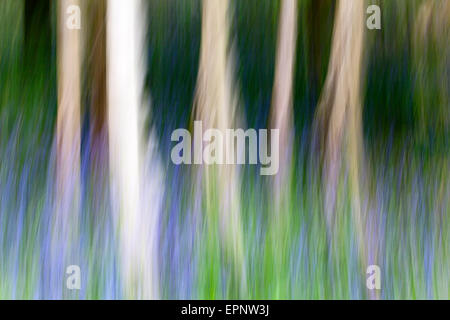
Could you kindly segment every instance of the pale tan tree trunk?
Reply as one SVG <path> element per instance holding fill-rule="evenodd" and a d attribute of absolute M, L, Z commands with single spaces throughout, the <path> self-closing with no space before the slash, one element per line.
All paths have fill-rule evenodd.
<path fill-rule="evenodd" d="M 237 95 L 232 91 L 233 80 L 231 76 L 228 51 L 229 33 L 229 20 L 228 16 L 229 0 L 203 0 L 202 33 L 200 56 L 200 61 L 194 107 L 194 120 L 201 120 L 203 124 L 203 131 L 212 128 L 219 129 L 225 137 L 225 129 L 234 128 L 238 120 L 236 113 Z M 212 190 L 217 190 L 219 205 L 219 216 L 221 245 L 227 261 L 231 265 L 233 286 L 238 287 L 241 294 L 245 291 L 246 281 L 242 229 L 240 214 L 240 191 L 238 173 L 235 165 L 223 165 L 203 167 L 206 199 L 213 199 Z M 207 219 L 211 208 L 207 208 Z"/>
<path fill-rule="evenodd" d="M 70 265 L 79 265 L 79 258 L 76 253 L 79 229 L 78 225 L 80 198 L 80 70 L 81 58 L 80 31 L 76 29 L 72 30 L 66 27 L 67 14 L 66 10 L 69 5 L 80 5 L 78 0 L 63 0 L 58 2 L 57 11 L 57 53 L 58 103 L 56 137 L 57 142 L 56 153 L 56 180 L 55 189 L 56 193 L 55 212 L 52 225 L 51 276 L 51 293 L 54 298 L 69 297 L 75 297 L 66 288 L 65 276 L 66 268 Z"/>
<path fill-rule="evenodd" d="M 279 198 L 280 187 L 285 186 L 289 177 L 290 169 L 292 164 L 293 140 L 293 92 L 292 92 L 294 76 L 295 59 L 297 32 L 297 0 L 282 0 L 281 11 L 279 22 L 278 38 L 275 69 L 275 74 L 270 119 L 270 129 L 280 129 L 280 154 L 279 171 L 275 178 L 274 192 L 277 194 L 275 198 Z"/>
<path fill-rule="evenodd" d="M 71 30 L 66 27 L 66 8 L 72 4 L 79 5 L 78 0 L 61 0 L 58 6 L 58 103 L 57 126 L 57 184 L 58 200 L 65 202 L 70 198 L 77 197 L 79 192 L 80 174 L 80 66 L 81 62 L 80 53 L 80 31 L 75 29 Z M 61 214 L 68 214 L 68 212 L 64 212 Z"/>
<path fill-rule="evenodd" d="M 292 170 L 293 141 L 294 137 L 293 116 L 293 85 L 295 74 L 295 60 L 297 33 L 297 0 L 282 0 L 279 19 L 277 49 L 276 54 L 275 73 L 269 122 L 269 129 L 279 129 L 279 154 L 274 156 L 279 156 L 279 172 L 273 177 L 271 193 L 273 197 L 269 236 L 272 249 L 273 270 L 276 281 L 275 298 L 285 298 L 282 288 L 290 287 L 290 283 L 283 283 L 283 278 L 286 258 L 285 250 L 289 241 L 290 211 L 288 206 L 290 202 L 290 181 Z"/>
<path fill-rule="evenodd" d="M 322 136 L 321 142 L 324 148 L 324 158 L 323 177 L 325 202 L 324 206 L 330 243 L 334 249 L 335 243 L 335 226 L 336 216 L 339 212 L 337 205 L 337 193 L 341 171 L 341 160 L 344 159 L 349 175 L 349 182 L 351 198 L 351 211 L 356 233 L 361 265 L 365 267 L 367 259 L 363 211 L 361 205 L 361 185 L 360 178 L 363 150 L 362 140 L 361 97 L 361 79 L 363 64 L 363 44 L 365 28 L 364 19 L 364 1 L 340 0 L 337 5 L 329 66 L 324 88 L 319 103 L 315 121 L 316 135 Z"/>

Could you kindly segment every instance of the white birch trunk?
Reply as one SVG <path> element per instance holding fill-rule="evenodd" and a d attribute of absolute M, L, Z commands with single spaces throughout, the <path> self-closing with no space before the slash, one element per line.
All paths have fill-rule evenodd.
<path fill-rule="evenodd" d="M 153 299 L 158 298 L 157 259 L 156 249 L 157 235 L 157 224 L 163 190 L 161 170 L 159 159 L 151 157 L 156 150 L 153 138 L 146 145 L 143 128 L 145 116 L 145 110 L 143 105 L 144 77 L 146 73 L 145 50 L 146 11 L 141 0 L 109 0 L 107 6 L 107 42 L 108 126 L 111 174 L 111 181 L 113 188 L 112 196 L 116 201 L 115 206 L 118 211 L 119 250 L 121 265 L 121 273 L 125 298 L 134 298 Z M 145 162 L 153 158 L 155 162 L 150 175 Z M 143 151 L 148 147 L 149 153 Z"/>

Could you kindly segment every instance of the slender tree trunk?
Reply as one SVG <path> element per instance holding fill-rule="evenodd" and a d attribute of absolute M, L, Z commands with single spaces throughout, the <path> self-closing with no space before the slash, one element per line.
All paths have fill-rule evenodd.
<path fill-rule="evenodd" d="M 281 288 L 290 287 L 290 283 L 284 283 L 284 272 L 286 257 L 285 250 L 280 250 L 281 247 L 287 249 L 289 235 L 290 217 L 288 204 L 290 203 L 290 183 L 293 161 L 292 161 L 294 137 L 293 113 L 293 85 L 295 74 L 295 60 L 297 33 L 297 0 L 282 0 L 279 19 L 278 36 L 276 56 L 275 73 L 269 124 L 270 129 L 279 129 L 279 171 L 273 178 L 272 187 L 273 205 L 269 236 L 272 248 L 273 270 L 276 280 L 275 298 L 282 298 L 286 297 Z"/>
<path fill-rule="evenodd" d="M 365 226 L 361 207 L 360 194 L 360 184 L 361 160 L 363 152 L 362 145 L 360 82 L 363 64 L 362 59 L 362 52 L 365 26 L 364 21 L 364 1 L 340 0 L 337 6 L 330 59 L 324 90 L 320 99 L 315 120 L 316 134 L 322 136 L 321 142 L 324 147 L 324 162 L 323 175 L 325 199 L 325 211 L 330 244 L 334 246 L 335 225 L 337 209 L 337 190 L 339 186 L 339 179 L 341 172 L 341 159 L 345 157 L 349 176 L 349 180 L 351 196 L 351 210 L 356 233 L 361 263 L 365 264 L 367 260 L 366 247 L 364 233 Z M 347 150 L 343 152 L 345 146 Z"/>
<path fill-rule="evenodd" d="M 275 178 L 276 182 L 274 187 L 275 191 L 280 190 L 281 186 L 286 184 L 289 177 L 290 169 L 292 164 L 293 140 L 293 95 L 292 91 L 295 72 L 295 58 L 297 34 L 297 0 L 283 0 L 282 2 L 279 27 L 275 71 L 275 75 L 270 120 L 270 129 L 280 129 L 280 154 L 279 171 Z"/>
<path fill-rule="evenodd" d="M 75 254 L 79 229 L 78 224 L 80 188 L 80 65 L 81 61 L 80 30 L 71 30 L 66 27 L 66 8 L 70 5 L 79 5 L 78 0 L 60 0 L 58 4 L 58 54 L 58 99 L 56 168 L 56 209 L 54 219 L 52 249 L 53 259 L 63 261 L 62 265 L 57 260 L 58 270 L 51 270 L 58 283 L 57 287 L 65 287 L 64 275 L 66 267 L 71 264 L 79 264 Z"/>
<path fill-rule="evenodd" d="M 204 131 L 210 128 L 219 129 L 225 136 L 225 130 L 234 127 L 237 123 L 235 117 L 237 96 L 232 89 L 233 80 L 230 73 L 229 55 L 227 53 L 228 48 L 229 28 L 228 14 L 229 0 L 203 0 L 202 33 L 199 70 L 194 108 L 194 119 L 202 121 Z M 240 215 L 240 198 L 238 173 L 233 165 L 220 165 L 216 167 L 208 167 L 202 168 L 205 174 L 206 194 L 207 199 L 213 199 L 212 191 L 216 188 L 219 195 L 219 212 L 220 236 L 225 257 L 231 266 L 232 286 L 237 289 L 242 295 L 246 289 L 246 276 L 245 272 L 242 227 Z M 208 207 L 207 218 L 211 220 L 211 211 Z"/>

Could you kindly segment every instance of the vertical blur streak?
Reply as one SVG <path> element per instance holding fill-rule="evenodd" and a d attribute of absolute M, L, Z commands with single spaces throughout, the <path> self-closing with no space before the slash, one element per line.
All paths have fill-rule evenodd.
<path fill-rule="evenodd" d="M 90 113 L 90 118 L 92 119 L 91 132 L 94 141 L 93 144 L 99 143 L 103 143 L 107 123 L 106 118 L 106 29 L 106 0 L 97 0 L 86 3 L 86 10 L 89 17 L 89 31 L 87 35 L 86 51 L 90 52 L 87 63 L 88 67 L 88 79 L 90 91 L 90 100 L 91 104 Z"/>
<path fill-rule="evenodd" d="M 143 170 L 144 152 L 143 125 L 144 113 L 142 104 L 145 70 L 145 65 L 142 59 L 144 51 L 144 31 L 146 27 L 143 4 L 140 0 L 125 1 L 121 0 L 109 0 L 107 10 L 107 59 L 108 81 L 108 118 L 112 195 L 112 199 L 117 199 L 114 207 L 117 211 L 120 248 L 121 270 L 124 298 L 150 299 L 158 297 L 158 287 L 155 276 L 157 272 L 157 264 L 155 252 L 157 209 L 150 211 L 144 210 L 143 200 L 149 201 L 153 209 L 159 203 L 159 199 L 148 199 L 148 194 L 143 197 L 144 183 Z"/>
<path fill-rule="evenodd" d="M 280 206 L 280 196 L 284 193 L 281 189 L 287 182 L 291 168 L 293 140 L 293 121 L 292 98 L 292 91 L 294 75 L 295 58 L 297 31 L 297 0 L 282 0 L 279 22 L 274 84 L 272 98 L 272 103 L 270 112 L 270 129 L 280 129 L 280 169 L 277 175 L 275 175 L 273 189 L 276 205 Z M 274 210 L 279 213 L 279 207 Z"/>
<path fill-rule="evenodd" d="M 42 30 L 42 34 L 48 35 L 51 34 L 50 1 L 46 0 L 25 0 L 25 15 L 24 20 L 25 24 L 24 41 L 25 45 L 24 48 L 25 62 L 30 69 L 37 60 L 36 49 L 39 43 L 39 39 L 36 35 L 32 35 L 33 29 L 34 31 L 38 27 Z"/>
<path fill-rule="evenodd" d="M 435 256 L 441 255 L 439 248 L 443 248 L 444 255 L 440 263 L 434 263 L 436 272 L 435 276 L 446 280 L 449 275 L 449 267 L 450 259 L 446 258 L 450 251 L 445 246 L 450 243 L 449 235 L 440 230 L 448 230 L 450 182 L 445 177 L 445 172 L 450 172 L 448 168 L 449 163 L 448 140 L 450 129 L 450 47 L 449 43 L 450 35 L 450 1 L 428 0 L 422 2 L 417 14 L 411 40 L 413 51 L 413 57 L 416 86 L 415 90 L 416 120 L 418 124 L 418 130 L 416 130 L 416 138 L 422 148 L 434 140 L 436 145 L 443 147 L 443 153 L 435 158 L 433 165 L 437 168 L 442 167 L 443 172 L 442 176 L 444 182 L 438 182 L 437 178 L 433 182 L 437 187 L 433 199 L 437 206 L 437 210 L 426 212 L 434 222 L 432 230 L 436 230 L 432 238 L 433 248 L 428 250 Z M 432 280 L 436 283 L 433 296 L 448 299 L 449 294 L 448 280 L 438 281 Z M 420 264 L 416 262 L 413 270 L 417 270 Z M 447 137 L 440 141 L 440 136 Z M 414 238 L 410 244 L 414 246 Z M 428 294 L 432 296 L 430 290 Z"/>
<path fill-rule="evenodd" d="M 86 79 L 87 85 L 87 91 L 85 94 L 89 99 L 90 104 L 89 107 L 89 133 L 90 143 L 89 150 L 90 164 L 92 168 L 92 179 L 91 183 L 95 186 L 92 189 L 94 202 L 95 206 L 94 215 L 99 216 L 102 209 L 100 200 L 106 196 L 107 188 L 103 188 L 109 175 L 108 158 L 107 112 L 106 45 L 106 6 L 107 0 L 97 0 L 95 1 L 84 1 L 85 6 L 84 10 L 87 17 L 86 26 L 83 33 L 85 40 L 85 45 L 84 49 L 87 54 L 85 56 L 87 68 L 83 79 Z"/>
<path fill-rule="evenodd" d="M 228 15 L 229 1 L 225 0 L 205 0 L 203 3 L 202 32 L 200 54 L 200 61 L 194 107 L 194 120 L 201 120 L 203 124 L 203 132 L 212 127 L 218 129 L 224 134 L 226 129 L 234 127 L 237 123 L 236 112 L 237 95 L 232 90 L 233 81 L 231 74 L 229 57 L 227 53 L 229 37 L 229 19 Z M 240 190 L 238 173 L 233 165 L 220 165 L 216 167 L 204 167 L 205 187 L 203 188 L 207 201 L 212 198 L 215 189 L 217 189 L 219 207 L 218 209 L 222 247 L 224 256 L 231 271 L 229 284 L 233 289 L 227 290 L 231 293 L 243 293 L 246 289 L 242 228 L 240 214 Z M 212 208 L 207 205 L 207 219 L 212 222 Z"/>
<path fill-rule="evenodd" d="M 414 64 L 419 89 L 416 94 L 419 106 L 416 112 L 419 125 L 419 139 L 427 140 L 430 129 L 439 132 L 448 133 L 450 122 L 449 94 L 450 88 L 449 74 L 450 62 L 450 47 L 448 44 L 450 36 L 450 1 L 428 0 L 423 2 L 419 8 L 412 36 Z M 429 111 L 430 105 L 437 110 L 431 113 Z M 428 66 L 435 64 L 434 69 Z"/>
<path fill-rule="evenodd" d="M 52 288 L 51 292 L 58 297 L 65 285 L 64 276 L 65 268 L 71 264 L 77 264 L 74 251 L 76 247 L 77 237 L 79 231 L 78 224 L 80 188 L 80 60 L 80 30 L 66 28 L 66 8 L 71 5 L 80 5 L 78 0 L 63 0 L 58 2 L 58 95 L 57 133 L 56 194 L 56 207 L 53 219 L 52 242 L 52 267 L 51 274 L 52 280 L 51 284 Z"/>
<path fill-rule="evenodd" d="M 351 191 L 352 216 L 355 228 L 361 263 L 366 261 L 365 245 L 363 229 L 364 223 L 362 217 L 360 198 L 360 172 L 362 148 L 361 108 L 360 93 L 360 81 L 362 65 L 362 54 L 364 34 L 363 13 L 364 1 L 340 0 L 336 12 L 330 59 L 324 90 L 320 99 L 315 121 L 319 123 L 319 130 L 324 133 L 324 170 L 323 174 L 325 194 L 325 212 L 330 240 L 332 245 L 335 238 L 335 215 L 339 210 L 336 203 L 339 180 L 341 172 L 341 156 L 347 158 L 347 167 Z M 342 155 L 342 150 L 346 147 L 346 154 Z"/>
<path fill-rule="evenodd" d="M 277 283 L 276 298 L 283 297 L 282 287 L 289 287 L 289 284 L 282 285 L 283 273 L 283 269 L 285 262 L 285 250 L 290 234 L 286 231 L 290 224 L 289 222 L 290 216 L 287 207 L 289 203 L 290 187 L 289 182 L 292 171 L 293 137 L 293 118 L 292 93 L 294 74 L 297 31 L 297 0 L 283 0 L 281 6 L 279 21 L 274 83 L 272 97 L 269 124 L 270 129 L 279 129 L 279 172 L 273 177 L 272 192 L 274 198 L 272 214 L 270 225 L 271 235 L 271 242 L 274 259 L 273 263 L 275 276 L 279 277 Z"/>
<path fill-rule="evenodd" d="M 270 124 L 271 129 L 280 129 L 280 172 L 275 176 L 276 182 L 274 189 L 277 198 L 279 198 L 280 187 L 285 183 L 288 176 L 288 172 L 291 166 L 293 141 L 293 121 L 292 98 L 292 92 L 294 73 L 297 30 L 297 0 L 283 0 L 282 4 L 278 34 L 277 53 L 275 71 L 275 77 L 271 109 Z"/>

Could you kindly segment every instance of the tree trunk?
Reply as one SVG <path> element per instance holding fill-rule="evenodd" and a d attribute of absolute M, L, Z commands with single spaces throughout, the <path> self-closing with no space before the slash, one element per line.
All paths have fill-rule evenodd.
<path fill-rule="evenodd" d="M 108 93 L 108 125 L 112 194 L 112 198 L 116 200 L 114 207 L 118 212 L 119 247 L 124 294 L 126 298 L 156 299 L 159 295 L 158 288 L 158 267 L 156 250 L 157 236 L 157 223 L 164 187 L 160 173 L 161 167 L 157 161 L 149 175 L 147 164 L 152 157 L 155 147 L 153 138 L 148 141 L 148 153 L 145 154 L 146 139 L 144 135 L 144 79 L 147 69 L 143 58 L 145 51 L 146 9 L 142 0 L 109 0 L 107 10 L 107 47 Z"/>
<path fill-rule="evenodd" d="M 290 283 L 284 283 L 286 277 L 281 276 L 284 272 L 286 257 L 285 250 L 289 250 L 286 246 L 289 241 L 290 213 L 288 208 L 290 192 L 290 182 L 292 171 L 292 160 L 294 139 L 293 102 L 293 85 L 295 74 L 295 60 L 297 33 L 297 0 L 282 0 L 279 20 L 274 82 L 270 115 L 269 129 L 279 129 L 279 172 L 273 177 L 272 186 L 273 204 L 269 233 L 272 252 L 272 267 L 276 280 L 275 298 L 283 298 L 282 288 L 289 287 Z"/>
<path fill-rule="evenodd" d="M 225 130 L 234 127 L 237 122 L 233 117 L 236 112 L 237 95 L 232 90 L 233 81 L 230 72 L 229 56 L 227 52 L 228 48 L 229 26 L 228 16 L 229 0 L 203 0 L 202 33 L 199 68 L 194 106 L 194 120 L 201 120 L 203 124 L 203 130 L 214 128 L 219 129 L 225 136 Z M 220 165 L 216 167 L 209 166 L 203 169 L 205 173 L 206 199 L 213 199 L 214 188 L 218 191 L 220 234 L 224 254 L 231 267 L 232 286 L 242 293 L 246 290 L 242 228 L 240 216 L 240 198 L 238 174 L 234 165 Z M 211 208 L 207 208 L 207 220 L 212 221 Z"/>
<path fill-rule="evenodd" d="M 360 200 L 360 181 L 361 159 L 363 153 L 362 142 L 360 80 L 363 65 L 362 60 L 362 52 L 365 26 L 364 21 L 364 1 L 340 0 L 337 6 L 330 59 L 327 76 L 316 114 L 315 123 L 316 136 L 321 136 L 319 144 L 324 147 L 323 156 L 323 174 L 325 201 L 324 206 L 330 243 L 334 245 L 335 222 L 337 210 L 336 203 L 338 184 L 341 171 L 341 158 L 345 157 L 349 176 L 349 180 L 351 196 L 351 210 L 356 232 L 361 262 L 366 262 L 366 254 L 364 232 L 364 222 Z M 346 146 L 347 150 L 343 152 Z"/>
<path fill-rule="evenodd" d="M 292 164 L 293 140 L 293 95 L 292 91 L 295 72 L 294 73 L 297 32 L 297 0 L 283 0 L 281 10 L 278 37 L 274 84 L 270 120 L 270 129 L 280 129 L 280 160 L 279 165 L 280 169 L 278 173 L 275 177 L 276 182 L 274 187 L 275 191 L 280 190 L 281 186 L 286 184 L 289 177 L 290 169 Z"/>
<path fill-rule="evenodd" d="M 52 242 L 53 248 L 52 252 L 54 261 L 59 268 L 51 272 L 57 283 L 58 288 L 65 287 L 64 275 L 66 267 L 71 264 L 78 264 L 78 259 L 75 254 L 79 229 L 78 224 L 80 193 L 80 65 L 81 61 L 80 30 L 71 30 L 66 27 L 66 8 L 70 5 L 79 5 L 78 0 L 63 0 L 58 2 L 58 44 L 57 48 L 58 66 L 58 104 L 57 123 L 56 178 L 56 209 L 54 219 L 53 238 Z M 51 292 L 60 292 L 56 287 Z"/>

